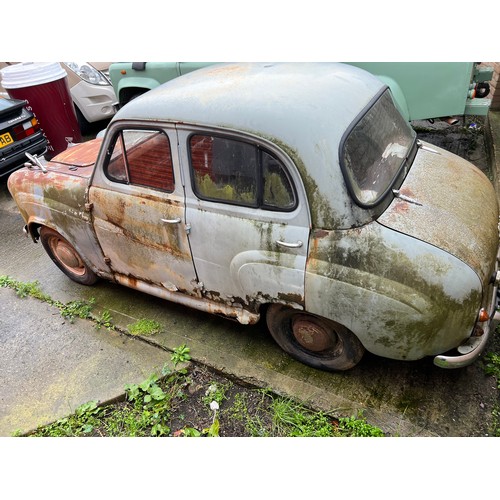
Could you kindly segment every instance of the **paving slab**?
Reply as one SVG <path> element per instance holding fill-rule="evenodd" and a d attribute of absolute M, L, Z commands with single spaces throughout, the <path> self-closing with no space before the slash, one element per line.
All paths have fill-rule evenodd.
<path fill-rule="evenodd" d="M 94 400 L 105 403 L 123 396 L 125 384 L 143 382 L 152 372 L 158 372 L 170 358 L 169 354 L 142 341 L 102 328 L 97 330 L 92 322 L 78 319 L 71 323 L 63 318 L 55 307 L 33 298 L 17 298 L 13 290 L 0 287 L 0 378 L 1 382 L 0 397 L 0 436 L 10 436 L 17 431 L 24 433 L 68 415 L 84 403 Z"/>

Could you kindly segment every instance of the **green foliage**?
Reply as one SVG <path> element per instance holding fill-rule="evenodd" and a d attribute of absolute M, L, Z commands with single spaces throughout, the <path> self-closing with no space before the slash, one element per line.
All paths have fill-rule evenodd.
<path fill-rule="evenodd" d="M 185 437 L 201 437 L 202 435 L 202 433 L 196 429 L 191 427 L 187 427 L 183 429 L 182 429 L 179 434 L 184 436 Z"/>
<path fill-rule="evenodd" d="M 497 386 L 497 389 L 500 389 L 500 355 L 496 353 L 492 352 L 487 354 L 483 357 L 483 363 L 485 374 L 495 377 Z M 500 407 L 497 403 L 492 410 L 492 421 L 490 429 L 490 435 L 494 437 L 500 437 Z M 497 333 L 499 332 L 500 326 L 497 326 Z"/>
<path fill-rule="evenodd" d="M 485 363 L 484 370 L 487 375 L 491 375 L 495 377 L 497 382 L 497 388 L 500 389 L 500 355 L 493 353 L 489 353 L 484 356 Z"/>
<path fill-rule="evenodd" d="M 360 412 L 357 417 L 353 416 L 339 419 L 338 430 L 341 433 L 347 435 L 351 437 L 384 437 L 384 434 L 382 430 L 367 423 Z"/>
<path fill-rule="evenodd" d="M 50 303 L 54 302 L 49 296 L 43 293 L 40 289 L 40 285 L 38 281 L 28 282 L 22 282 L 10 277 L 11 276 L 2 275 L 0 278 L 0 286 L 5 288 L 9 288 L 13 289 L 20 298 L 31 297 Z"/>
<path fill-rule="evenodd" d="M 137 417 L 133 420 L 136 428 L 145 433 L 148 428 L 151 436 L 160 436 L 169 435 L 170 429 L 168 422 L 170 415 L 172 399 L 172 393 L 171 388 L 162 387 L 158 375 L 152 374 L 149 378 L 139 384 L 130 384 L 125 387 L 127 398 L 132 404 L 134 409 L 137 413 Z"/>
<path fill-rule="evenodd" d="M 127 326 L 128 331 L 131 335 L 146 336 L 158 334 L 162 332 L 162 327 L 160 323 L 154 320 L 141 319 Z"/>
<path fill-rule="evenodd" d="M 7 276 L 0 276 L 0 286 L 13 289 L 19 297 L 23 298 L 28 297 L 34 298 L 45 302 L 58 308 L 61 315 L 72 323 L 76 317 L 84 319 L 91 318 L 91 311 L 95 301 L 93 298 L 88 301 L 80 301 L 82 300 L 71 301 L 65 304 L 53 299 L 48 295 L 42 292 L 38 281 L 30 282 L 22 282 Z"/>
<path fill-rule="evenodd" d="M 178 364 L 187 362 L 191 360 L 190 352 L 190 348 L 184 344 L 173 350 L 175 351 L 173 353 L 171 356 L 171 360 L 174 365 L 174 369 Z"/>
<path fill-rule="evenodd" d="M 223 402 L 226 398 L 227 400 L 226 393 L 230 388 L 233 385 L 230 381 L 226 384 L 219 384 L 215 382 L 212 382 L 207 389 L 203 398 L 203 403 L 208 406 L 214 401 L 220 406 Z"/>
<path fill-rule="evenodd" d="M 243 422 L 248 435 L 259 437 L 328 437 L 355 436 L 359 437 L 384 436 L 381 430 L 368 424 L 361 415 L 337 420 L 325 413 L 312 410 L 288 398 L 277 396 L 266 390 L 255 391 L 253 395 L 261 397 L 253 400 L 252 408 L 247 393 L 236 393 L 230 406 L 225 409 L 220 409 L 217 400 L 223 405 L 229 402 L 227 391 L 233 386 L 212 382 L 202 398 L 202 403 L 207 404 L 210 399 L 210 408 L 213 413 L 211 425 L 200 430 L 190 425 L 172 433 L 171 428 L 172 415 L 183 398 L 183 393 L 190 380 L 183 372 L 171 372 L 167 378 L 153 374 L 139 384 L 129 384 L 125 387 L 126 401 L 107 407 L 98 407 L 97 402 L 93 401 L 81 406 L 71 415 L 48 426 L 40 427 L 32 436 L 135 436 L 139 437 L 150 436 L 218 437 L 224 425 L 232 420 Z M 492 433 L 500 434 L 498 420 Z"/>
<path fill-rule="evenodd" d="M 315 412 L 308 409 L 301 404 L 287 398 L 280 397 L 273 399 L 270 407 L 273 413 L 274 432 L 279 436 L 300 437 L 324 437 L 333 436 L 335 432 L 333 424 L 333 419 L 322 412 Z"/>
<path fill-rule="evenodd" d="M 95 298 L 91 298 L 87 303 L 87 301 L 79 300 L 71 301 L 66 304 L 60 304 L 59 308 L 62 316 L 66 319 L 73 323 L 75 318 L 87 319 L 91 319 L 91 311 L 95 302 Z"/>
<path fill-rule="evenodd" d="M 74 437 L 90 435 L 101 425 L 101 419 L 105 414 L 106 410 L 97 406 L 97 401 L 92 401 L 82 405 L 71 415 L 45 427 L 41 427 L 32 435 L 39 437 L 67 437 L 72 436 Z"/>
<path fill-rule="evenodd" d="M 265 393 L 264 391 L 259 404 L 251 413 L 248 407 L 248 399 L 247 394 L 243 394 L 239 393 L 235 396 L 233 405 L 229 410 L 231 418 L 244 423 L 246 431 L 253 437 L 267 437 L 271 435 L 269 428 L 267 414 L 264 403 Z"/>
<path fill-rule="evenodd" d="M 215 419 L 210 427 L 203 430 L 203 434 L 207 436 L 208 437 L 219 437 L 220 435 L 220 423 L 218 419 Z"/>
<path fill-rule="evenodd" d="M 496 404 L 492 411 L 492 422 L 490 430 L 490 433 L 492 437 L 500 437 L 500 407 Z"/>
<path fill-rule="evenodd" d="M 93 318 L 95 322 L 95 328 L 98 329 L 104 327 L 108 330 L 113 330 L 114 328 L 113 321 L 110 313 L 108 310 L 104 310 L 101 314 L 100 316 L 96 317 Z"/>
<path fill-rule="evenodd" d="M 251 412 L 248 408 L 248 402 L 245 395 L 237 395 L 230 411 L 232 418 L 243 421 L 246 429 L 251 436 L 260 437 L 332 437 L 385 436 L 381 430 L 368 424 L 361 415 L 344 418 L 337 420 L 325 412 L 312 410 L 304 405 L 289 398 L 277 396 L 265 390 L 261 391 L 262 399 L 258 405 Z"/>

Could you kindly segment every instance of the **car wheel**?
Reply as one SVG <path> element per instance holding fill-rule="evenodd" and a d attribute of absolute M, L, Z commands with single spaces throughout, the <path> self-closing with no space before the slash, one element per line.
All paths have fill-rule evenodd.
<path fill-rule="evenodd" d="M 72 245 L 57 232 L 47 227 L 42 227 L 40 234 L 40 238 L 43 246 L 46 252 L 61 271 L 74 281 L 84 285 L 93 285 L 98 279 L 97 275 L 87 266 Z"/>
<path fill-rule="evenodd" d="M 365 351 L 364 347 L 359 340 L 349 329 L 333 321 L 277 304 L 269 305 L 266 316 L 266 321 L 271 334 L 279 346 L 292 357 L 301 362 L 315 368 L 330 371 L 338 371 L 347 370 L 359 363 Z"/>

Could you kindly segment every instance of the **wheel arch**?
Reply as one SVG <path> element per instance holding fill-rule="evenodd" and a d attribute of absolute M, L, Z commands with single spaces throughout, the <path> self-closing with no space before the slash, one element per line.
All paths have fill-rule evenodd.
<path fill-rule="evenodd" d="M 58 233 L 72 245 L 85 263 L 92 271 L 100 276 L 107 277 L 113 276 L 108 264 L 105 261 L 102 251 L 94 237 L 86 233 L 82 233 L 82 238 L 77 238 L 61 227 L 55 225 L 48 221 L 31 218 L 25 228 L 26 234 L 30 236 L 35 243 L 40 242 L 40 234 L 42 227 L 46 227 Z"/>
<path fill-rule="evenodd" d="M 135 80 L 131 82 L 129 81 L 127 86 L 124 86 L 119 89 L 119 102 L 120 106 L 123 106 L 129 102 L 133 97 L 147 92 L 159 86 L 161 84 L 157 81 L 152 79 L 142 79 L 138 80 L 134 79 Z"/>

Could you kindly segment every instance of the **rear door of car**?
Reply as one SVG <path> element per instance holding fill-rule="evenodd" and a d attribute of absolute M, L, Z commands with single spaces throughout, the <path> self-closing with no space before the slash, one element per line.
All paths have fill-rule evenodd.
<path fill-rule="evenodd" d="M 256 311 L 261 302 L 281 302 L 300 308 L 304 305 L 304 278 L 310 228 L 309 211 L 300 177 L 291 160 L 279 149 L 270 143 L 249 136 L 178 126 L 179 147 L 182 166 L 185 174 L 186 208 L 186 220 L 189 230 L 189 240 L 200 288 L 206 298 Z"/>

